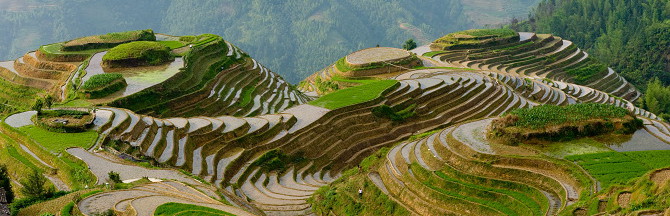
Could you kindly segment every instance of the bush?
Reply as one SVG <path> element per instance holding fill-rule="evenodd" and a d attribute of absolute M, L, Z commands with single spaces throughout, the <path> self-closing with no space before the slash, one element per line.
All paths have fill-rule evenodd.
<path fill-rule="evenodd" d="M 181 36 L 179 39 L 179 41 L 186 42 L 186 43 L 190 43 L 196 40 L 197 39 L 196 36 Z"/>
<path fill-rule="evenodd" d="M 385 104 L 380 106 L 372 108 L 372 113 L 376 116 L 382 118 L 386 118 L 396 122 L 401 122 L 415 115 L 416 114 L 414 111 L 416 104 L 413 104 L 404 108 L 400 105 L 398 105 L 391 107 Z"/>
<path fill-rule="evenodd" d="M 115 183 L 122 183 L 119 173 L 112 171 L 111 170 L 108 174 L 108 176 L 109 180 Z"/>
<path fill-rule="evenodd" d="M 75 202 L 70 202 L 62 208 L 60 214 L 60 216 L 71 216 L 71 213 L 74 207 Z"/>

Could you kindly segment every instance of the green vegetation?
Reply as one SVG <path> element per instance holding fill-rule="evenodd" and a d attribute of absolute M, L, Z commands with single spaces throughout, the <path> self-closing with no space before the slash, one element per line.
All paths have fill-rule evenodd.
<path fill-rule="evenodd" d="M 433 45 L 438 47 L 441 49 L 468 48 L 475 48 L 483 46 L 494 45 L 501 43 L 510 42 L 518 39 L 518 33 L 510 29 L 505 28 L 501 29 L 474 29 L 451 33 L 444 36 L 434 41 L 433 40 Z"/>
<path fill-rule="evenodd" d="M 605 186 L 616 184 L 624 184 L 631 180 L 640 176 L 652 170 L 661 168 L 670 167 L 670 151 L 647 151 L 625 152 L 613 152 L 608 152 L 589 154 L 568 156 L 566 159 L 577 163 L 589 172 L 593 176 Z"/>
<path fill-rule="evenodd" d="M 600 74 L 607 71 L 607 66 L 603 64 L 599 63 L 593 63 L 586 66 L 568 70 L 567 74 L 571 76 L 576 84 L 583 85 L 588 84 L 588 80 L 589 81 L 593 80 L 593 78 Z"/>
<path fill-rule="evenodd" d="M 106 73 L 104 74 L 98 74 L 93 76 L 83 84 L 80 90 L 80 94 L 85 98 L 102 98 L 109 95 L 114 93 L 126 87 L 127 83 L 122 74 L 114 73 Z"/>
<path fill-rule="evenodd" d="M 606 104 L 587 103 L 585 104 L 576 104 L 564 106 L 546 105 L 530 108 L 517 109 L 505 114 L 504 116 L 494 120 L 487 136 L 492 139 L 497 140 L 505 144 L 515 145 L 527 141 L 534 143 L 539 140 L 548 140 L 553 142 L 560 141 L 567 141 L 582 137 L 595 136 L 614 132 L 618 134 L 631 134 L 643 126 L 642 120 L 638 119 L 626 109 Z"/>
<path fill-rule="evenodd" d="M 122 80 L 125 78 L 121 75 L 123 74 L 115 73 L 107 73 L 103 74 L 98 74 L 93 76 L 82 85 L 81 89 L 88 90 L 100 89 L 116 81 Z"/>
<path fill-rule="evenodd" d="M 109 48 L 116 46 L 120 44 L 127 43 L 133 41 L 155 41 L 156 38 L 152 29 L 145 30 L 141 30 L 122 32 L 106 33 L 108 34 L 84 37 L 72 40 L 65 43 L 62 48 L 63 51 L 77 51 L 94 49 Z"/>
<path fill-rule="evenodd" d="M 435 56 L 436 55 L 443 53 L 445 52 L 443 51 L 430 51 L 432 52 L 427 52 L 423 54 L 423 56 L 431 58 Z"/>
<path fill-rule="evenodd" d="M 17 160 L 23 164 L 27 167 L 33 169 L 31 170 L 35 170 L 42 171 L 42 169 L 38 167 L 27 158 L 20 154 L 17 149 L 13 146 L 11 145 L 9 145 L 6 147 L 9 155 Z"/>
<path fill-rule="evenodd" d="M 7 202 L 7 203 L 11 203 L 14 199 L 14 194 L 13 189 L 11 184 L 11 180 L 8 171 L 7 166 L 4 164 L 0 164 L 0 188 L 4 189 L 5 193 L 5 198 Z"/>
<path fill-rule="evenodd" d="M 22 186 L 23 186 L 20 190 L 21 194 L 28 198 L 38 198 L 36 199 L 51 197 L 55 194 L 55 189 L 53 186 L 49 187 L 46 187 L 46 183 L 48 180 L 40 171 L 36 170 L 32 170 L 25 180 L 20 181 Z"/>
<path fill-rule="evenodd" d="M 15 84 L 4 79 L 0 78 L 0 116 L 18 111 L 24 110 L 28 110 L 33 103 L 38 94 L 44 94 L 44 91 L 39 89 L 29 87 Z"/>
<path fill-rule="evenodd" d="M 148 41 L 138 41 L 124 44 L 111 48 L 103 57 L 103 65 L 110 67 L 121 67 L 155 65 L 159 65 L 175 59 L 170 52 L 170 48 L 158 42 Z"/>
<path fill-rule="evenodd" d="M 378 79 L 373 78 L 361 77 L 363 78 L 356 77 L 358 78 L 347 78 L 337 75 L 336 75 L 331 78 L 332 80 L 333 81 L 350 83 L 361 84 L 365 84 L 372 83 L 378 81 Z M 317 79 L 320 79 L 320 77 L 317 77 Z"/>
<path fill-rule="evenodd" d="M 368 101 L 375 99 L 381 96 L 383 92 L 392 87 L 396 85 L 399 82 L 396 80 L 383 80 L 375 82 L 353 87 L 339 90 L 329 94 L 325 95 L 318 99 L 313 101 L 309 102 L 309 104 L 322 107 L 329 109 L 335 109 Z"/>
<path fill-rule="evenodd" d="M 250 86 L 245 86 L 242 92 L 241 99 L 239 103 L 239 106 L 242 107 L 246 107 L 252 100 L 253 94 L 255 90 L 255 86 L 248 85 Z"/>
<path fill-rule="evenodd" d="M 41 145 L 46 149 L 52 152 L 61 153 L 65 152 L 65 149 L 72 147 L 77 147 L 88 148 L 94 143 L 98 136 L 97 132 L 93 131 L 89 131 L 78 133 L 63 133 L 51 132 L 45 129 L 35 126 L 31 125 L 19 128 L 19 132 L 20 131 L 24 133 L 33 140 Z"/>
<path fill-rule="evenodd" d="M 341 58 L 335 63 L 335 67 L 341 72 L 357 71 L 364 70 L 368 70 L 380 68 L 390 65 L 386 62 L 379 62 L 368 64 L 364 66 L 356 66 L 349 64 L 346 60 L 346 56 Z M 417 60 L 419 59 L 415 55 L 411 55 L 411 56 L 405 59 L 403 59 L 397 62 L 393 62 L 393 64 L 400 65 L 405 65 Z"/>
<path fill-rule="evenodd" d="M 274 149 L 269 151 L 262 155 L 262 156 L 252 163 L 252 166 L 257 166 L 262 168 L 262 170 L 267 172 L 272 171 L 277 171 L 280 173 L 286 169 L 292 164 L 296 164 L 301 162 L 306 159 L 300 155 L 287 155 L 280 150 Z"/>
<path fill-rule="evenodd" d="M 322 187 L 317 190 L 308 201 L 312 206 L 312 210 L 318 215 L 327 215 L 330 213 L 337 215 L 385 215 L 389 216 L 402 215 L 410 215 L 410 213 L 400 205 L 392 200 L 377 187 L 367 176 L 368 172 L 375 170 L 385 161 L 385 157 L 390 148 L 382 148 L 377 152 L 363 160 L 360 164 L 360 168 L 354 168 L 344 171 L 341 177 L 331 184 Z M 358 197 L 358 189 L 362 189 L 363 193 L 362 197 Z"/>
<path fill-rule="evenodd" d="M 417 67 L 412 68 L 418 70 L 429 69 L 439 69 L 456 70 L 474 70 L 476 69 L 466 68 L 450 67 L 428 67 L 421 66 Z"/>
<path fill-rule="evenodd" d="M 396 105 L 392 107 L 384 104 L 379 106 L 372 108 L 372 113 L 376 116 L 382 118 L 386 118 L 391 120 L 395 122 L 402 122 L 409 118 L 410 118 L 416 114 L 414 111 L 416 107 L 416 104 L 414 104 L 407 106 Z"/>
<path fill-rule="evenodd" d="M 156 41 L 159 43 L 171 49 L 171 50 L 183 47 L 187 45 L 180 41 Z"/>
<path fill-rule="evenodd" d="M 509 124 L 509 126 L 529 128 L 532 129 L 539 129 L 557 125 L 568 124 L 573 124 L 593 119 L 622 118 L 630 114 L 630 112 L 623 108 L 605 104 L 589 103 L 577 104 L 564 106 L 548 105 L 543 105 L 531 108 L 516 109 L 504 115 L 507 116 L 515 116 L 517 119 Z"/>
<path fill-rule="evenodd" d="M 200 206 L 188 204 L 176 203 L 167 203 L 162 205 L 158 206 L 154 213 L 155 216 L 197 216 L 195 215 L 204 216 L 235 216 L 233 214 L 216 209 Z"/>
<path fill-rule="evenodd" d="M 642 105 L 641 107 L 649 111 L 658 115 L 662 118 L 667 122 L 670 122 L 670 86 L 663 86 L 659 79 L 654 79 L 648 82 L 647 87 L 646 93 L 640 102 Z"/>
<path fill-rule="evenodd" d="M 63 51 L 63 47 L 64 43 L 56 43 L 52 44 L 40 46 L 39 50 L 44 56 L 48 60 L 52 61 L 75 62 L 80 61 L 84 61 L 89 58 L 94 54 L 100 52 L 105 51 L 110 48 L 104 48 L 92 49 L 77 51 Z"/>
<path fill-rule="evenodd" d="M 403 45 L 403 49 L 407 50 L 411 50 L 416 48 L 417 47 L 417 43 L 413 40 L 415 39 L 410 39 L 406 41 L 405 41 Z"/>
<path fill-rule="evenodd" d="M 470 205 L 475 212 L 489 212 L 493 210 L 497 210 L 507 215 L 521 215 L 531 209 L 526 205 L 530 205 L 534 207 L 532 211 L 534 215 L 543 215 L 538 204 L 524 195 L 519 193 L 502 189 L 487 188 L 476 184 L 472 184 L 451 178 L 443 173 L 438 172 L 434 174 L 417 164 L 413 162 L 410 166 L 411 171 L 422 184 L 440 194 L 437 198 L 447 203 L 456 201 L 457 202 L 469 201 L 481 205 Z M 523 200 L 525 203 L 520 202 Z"/>
<path fill-rule="evenodd" d="M 660 53 L 666 53 L 670 44 L 670 2 L 663 0 L 600 1 L 596 0 L 577 0 L 571 1 L 561 0 L 559 1 L 543 1 L 534 11 L 529 20 L 518 23 L 512 23 L 509 27 L 521 31 L 543 32 L 558 35 L 573 42 L 584 50 L 588 50 L 592 56 L 610 66 L 639 88 L 643 89 L 645 84 L 654 77 L 658 77 L 664 85 L 670 85 L 670 73 L 668 73 L 668 64 L 667 57 Z"/>

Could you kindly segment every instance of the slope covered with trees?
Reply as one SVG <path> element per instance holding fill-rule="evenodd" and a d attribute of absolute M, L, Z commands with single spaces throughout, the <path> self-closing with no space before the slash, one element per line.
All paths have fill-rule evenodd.
<path fill-rule="evenodd" d="M 611 66 L 638 87 L 644 88 L 648 80 L 657 77 L 666 85 L 670 84 L 670 45 L 670 2 L 662 0 L 546 0 L 541 2 L 528 21 L 511 25 L 517 30 L 556 34 L 574 42 L 581 47 L 585 49 L 595 57 Z"/>

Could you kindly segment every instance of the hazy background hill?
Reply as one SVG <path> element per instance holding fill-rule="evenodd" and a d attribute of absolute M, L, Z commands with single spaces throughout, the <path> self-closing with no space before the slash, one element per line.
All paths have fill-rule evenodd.
<path fill-rule="evenodd" d="M 152 28 L 157 32 L 178 35 L 208 33 L 218 34 L 248 52 L 267 66 L 294 83 L 352 51 L 377 45 L 400 47 L 401 43 L 409 38 L 414 38 L 421 43 L 426 43 L 444 34 L 459 30 L 503 23 L 514 17 L 524 17 L 538 0 L 381 0 L 286 0 L 282 1 L 262 0 L 237 1 L 229 0 L 177 0 L 171 1 L 125 0 L 98 1 L 90 0 L 0 0 L 0 59 L 13 59 L 44 44 L 62 41 L 82 36 L 118 31 Z"/>

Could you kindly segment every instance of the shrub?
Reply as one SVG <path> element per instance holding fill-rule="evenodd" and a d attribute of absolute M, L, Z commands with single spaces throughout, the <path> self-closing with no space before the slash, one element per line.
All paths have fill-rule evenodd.
<path fill-rule="evenodd" d="M 392 107 L 384 104 L 380 106 L 374 107 L 372 109 L 372 113 L 376 116 L 382 118 L 386 118 L 396 122 L 401 122 L 415 115 L 416 114 L 414 111 L 416 104 L 411 105 L 403 108 L 400 104 Z"/>
<path fill-rule="evenodd" d="M 109 180 L 115 183 L 122 183 L 119 173 L 112 171 L 111 170 L 108 174 L 108 176 Z"/>
<path fill-rule="evenodd" d="M 70 202 L 67 204 L 61 209 L 60 216 L 71 216 L 71 213 L 74 207 L 75 202 Z"/>
<path fill-rule="evenodd" d="M 45 198 L 52 197 L 55 192 L 55 188 L 51 187 L 45 187 L 47 180 L 42 174 L 42 173 L 37 170 L 33 170 L 26 178 L 28 178 L 20 182 L 23 186 L 20 190 L 23 195 L 30 198 L 44 199 Z"/>

